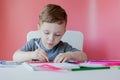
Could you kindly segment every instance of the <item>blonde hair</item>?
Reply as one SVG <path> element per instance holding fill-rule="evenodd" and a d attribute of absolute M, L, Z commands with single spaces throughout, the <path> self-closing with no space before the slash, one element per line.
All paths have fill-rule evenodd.
<path fill-rule="evenodd" d="M 61 24 L 65 22 L 66 25 L 67 21 L 67 15 L 64 9 L 58 5 L 53 4 L 49 4 L 45 6 L 43 10 L 39 16 L 39 24 L 42 24 L 44 22 L 52 23 L 56 23 Z"/>

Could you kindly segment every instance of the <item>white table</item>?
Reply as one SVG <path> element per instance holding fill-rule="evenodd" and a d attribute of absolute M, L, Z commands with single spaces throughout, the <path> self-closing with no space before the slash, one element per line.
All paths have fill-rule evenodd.
<path fill-rule="evenodd" d="M 67 72 L 63 72 L 47 71 L 35 71 L 29 70 L 22 65 L 20 65 L 15 68 L 0 68 L 0 80 L 120 80 L 120 70 L 116 69 L 112 69 L 98 70 L 81 71 Z"/>

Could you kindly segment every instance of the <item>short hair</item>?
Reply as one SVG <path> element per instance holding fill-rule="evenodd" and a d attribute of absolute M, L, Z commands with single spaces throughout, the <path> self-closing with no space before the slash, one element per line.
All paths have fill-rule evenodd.
<path fill-rule="evenodd" d="M 39 16 L 39 24 L 42 24 L 44 22 L 52 23 L 56 23 L 61 24 L 65 22 L 66 25 L 67 23 L 67 16 L 66 12 L 61 6 L 54 4 L 50 4 L 46 5 L 43 9 L 43 10 Z"/>

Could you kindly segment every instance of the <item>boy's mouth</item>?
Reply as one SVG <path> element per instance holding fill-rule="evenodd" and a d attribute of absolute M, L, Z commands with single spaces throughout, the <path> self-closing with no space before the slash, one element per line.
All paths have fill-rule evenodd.
<path fill-rule="evenodd" d="M 53 46 L 53 44 L 52 43 L 48 43 L 49 46 Z"/>
<path fill-rule="evenodd" d="M 53 47 L 53 43 L 48 42 L 47 45 L 51 47 L 52 45 Z"/>

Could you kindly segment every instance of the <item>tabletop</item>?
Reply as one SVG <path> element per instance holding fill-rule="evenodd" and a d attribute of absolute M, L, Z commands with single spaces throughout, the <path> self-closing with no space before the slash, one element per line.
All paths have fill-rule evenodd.
<path fill-rule="evenodd" d="M 26 68 L 22 65 L 18 65 L 18 66 L 11 68 L 0 68 L 0 76 L 1 80 L 120 80 L 120 70 L 116 69 L 116 68 L 101 70 L 95 70 L 79 71 L 33 71 Z"/>

